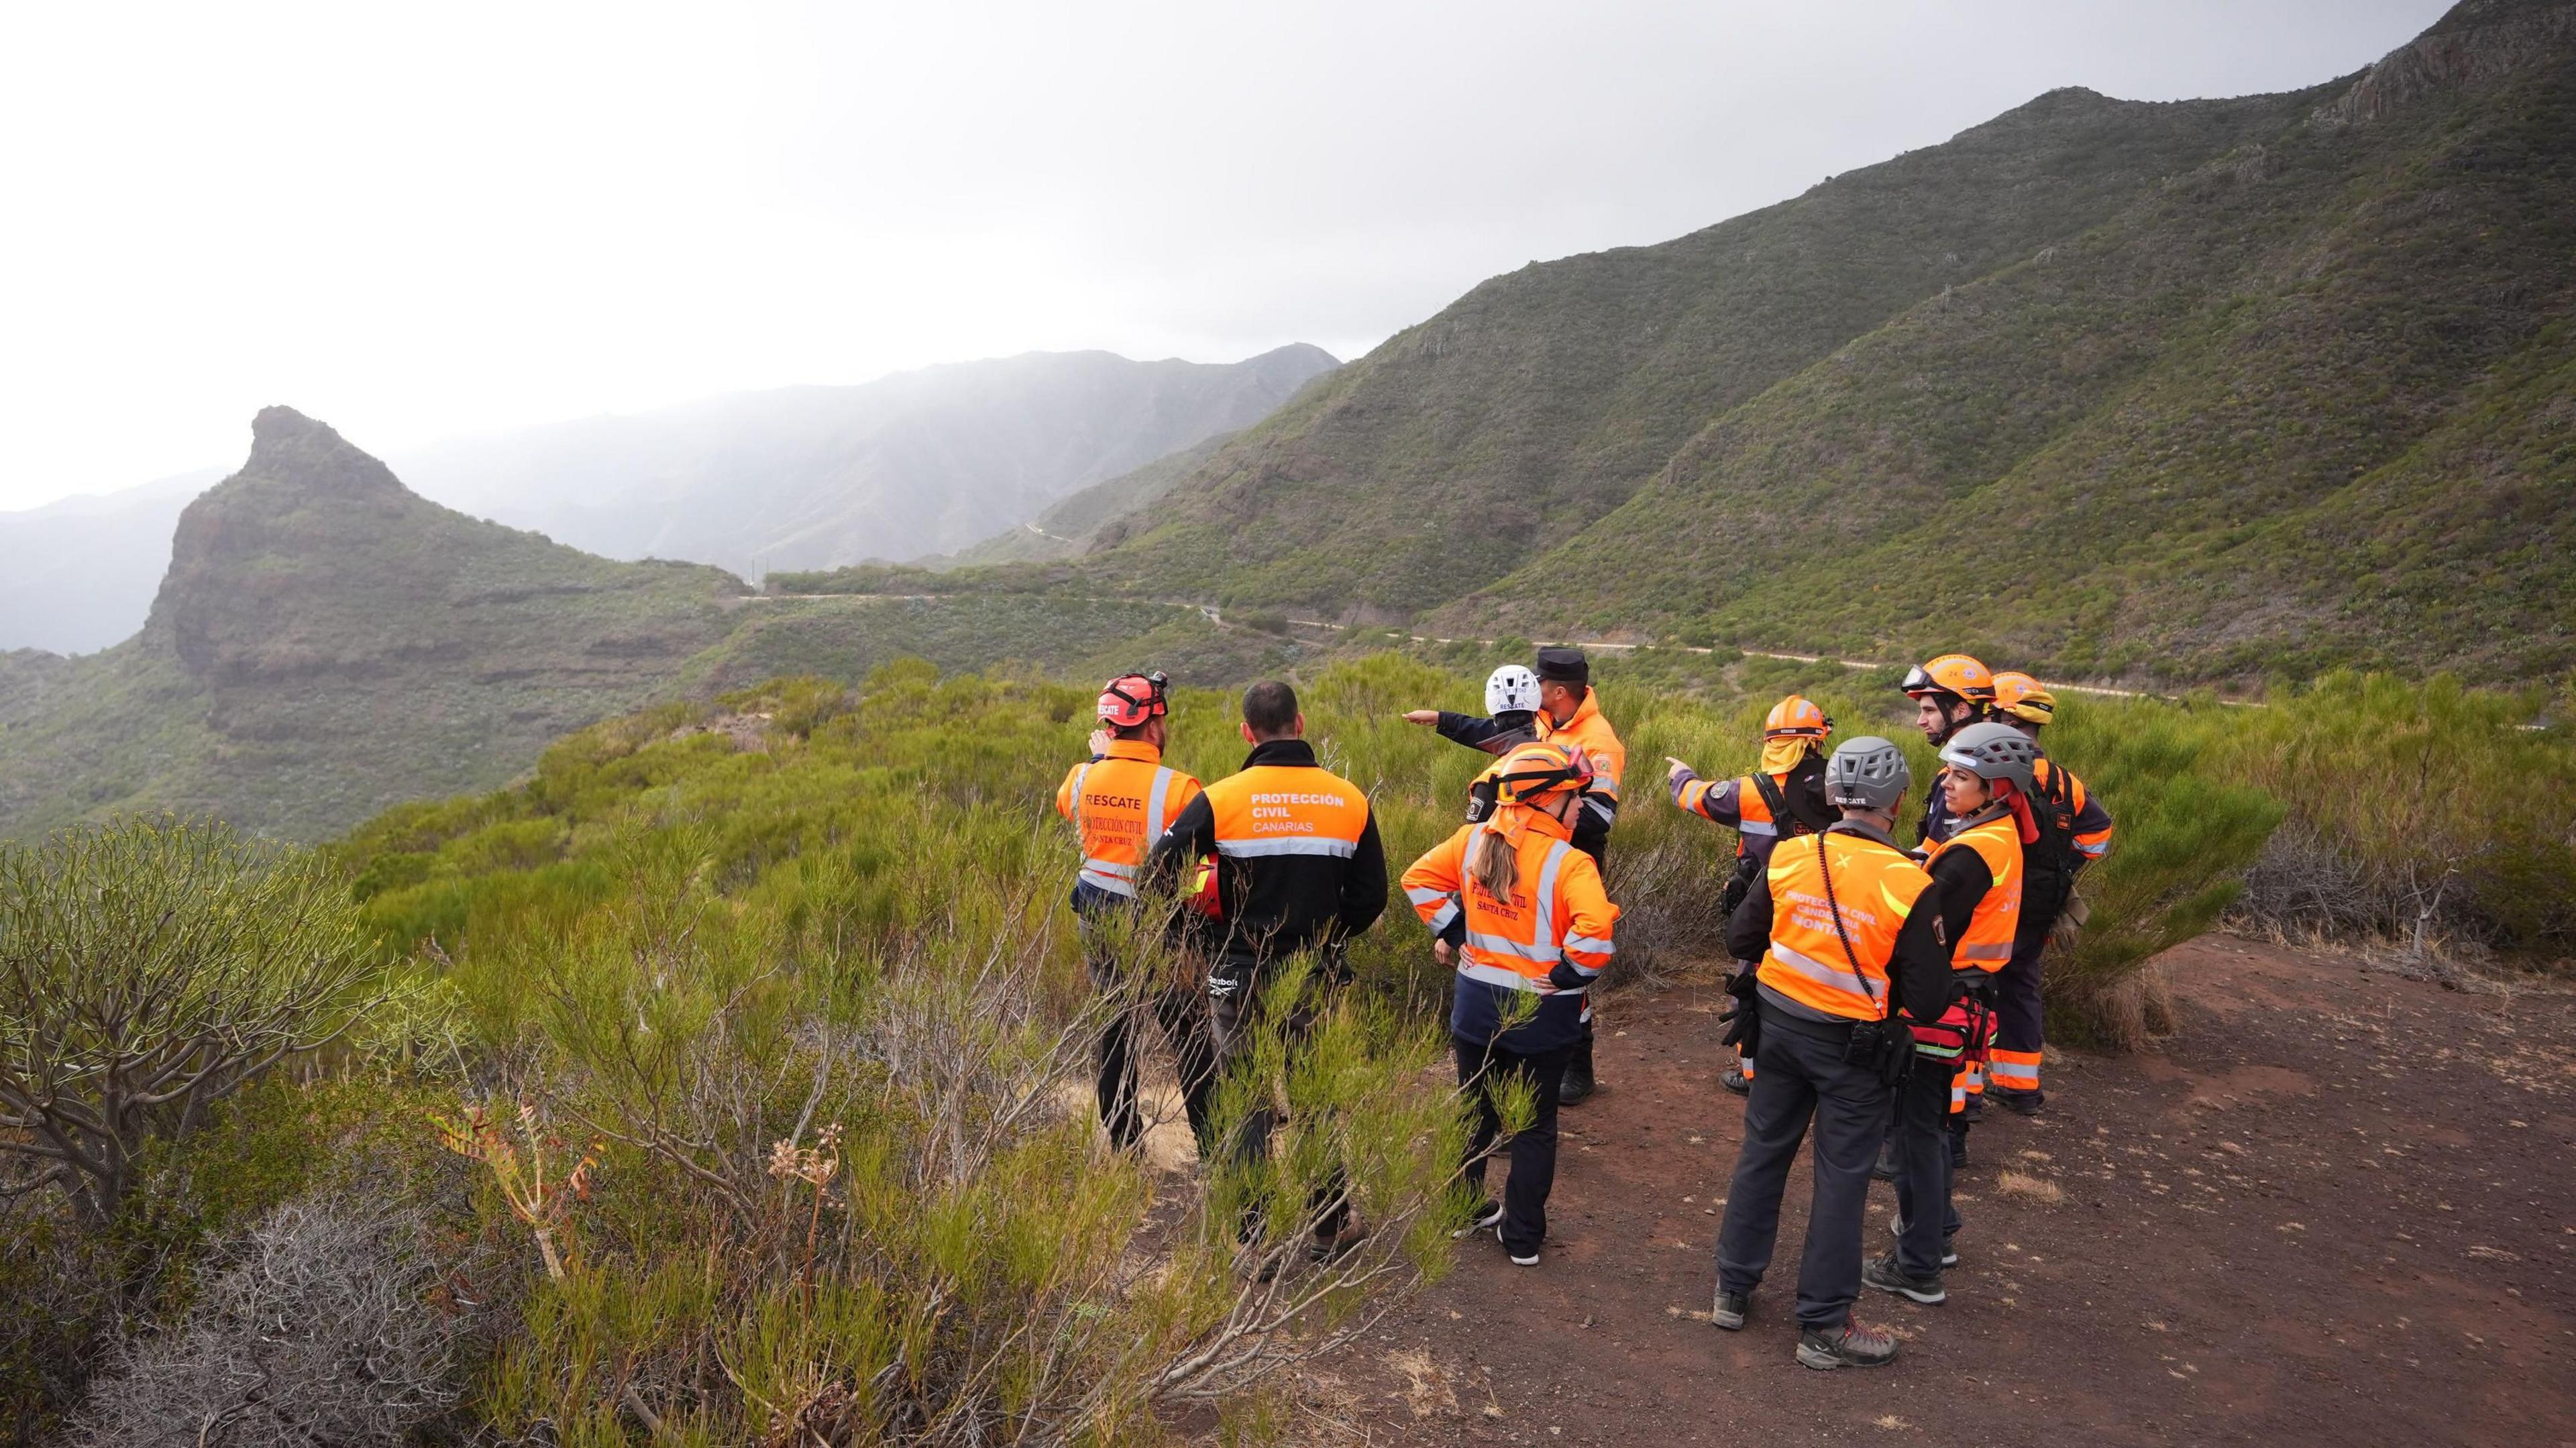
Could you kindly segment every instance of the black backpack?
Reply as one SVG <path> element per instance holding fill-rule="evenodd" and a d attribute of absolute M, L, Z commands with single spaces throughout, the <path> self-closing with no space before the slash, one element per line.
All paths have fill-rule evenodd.
<path fill-rule="evenodd" d="M 2075 875 L 2083 860 L 2075 844 L 2075 805 L 2067 771 L 2052 764 L 2032 799 L 2032 815 L 2039 838 L 2025 848 L 2023 897 L 2017 937 L 2024 942 L 2044 938 L 2070 898 Z"/>
<path fill-rule="evenodd" d="M 1769 809 L 1782 839 L 1822 833 L 1835 817 L 1825 801 L 1823 786 L 1824 761 L 1811 752 L 1790 772 L 1786 792 L 1768 774 L 1758 769 L 1749 776 Z M 1724 917 L 1730 920 L 1764 873 L 1761 859 L 1748 851 L 1741 851 L 1720 901 Z"/>

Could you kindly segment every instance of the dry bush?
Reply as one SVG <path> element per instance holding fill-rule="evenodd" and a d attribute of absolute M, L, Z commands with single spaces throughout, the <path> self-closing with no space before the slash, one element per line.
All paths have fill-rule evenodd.
<path fill-rule="evenodd" d="M 1686 834 L 1667 833 L 1642 850 L 1611 850 L 1608 887 L 1622 908 L 1617 928 L 1618 951 L 1606 976 L 1612 987 L 1638 980 L 1658 984 L 1671 969 L 1689 960 L 1724 956 L 1725 917 L 1721 907 L 1733 860 L 1724 850 Z"/>
<path fill-rule="evenodd" d="M 305 1198 L 279 1207 L 250 1234 L 230 1266 L 213 1280 L 182 1327 L 125 1344 L 94 1389 L 70 1440 L 87 1448 L 271 1448 L 276 1445 L 352 1448 L 404 1444 L 413 1428 L 445 1412 L 459 1396 L 451 1375 L 465 1319 L 430 1301 L 440 1269 L 421 1245 L 421 1217 L 350 1195 Z"/>

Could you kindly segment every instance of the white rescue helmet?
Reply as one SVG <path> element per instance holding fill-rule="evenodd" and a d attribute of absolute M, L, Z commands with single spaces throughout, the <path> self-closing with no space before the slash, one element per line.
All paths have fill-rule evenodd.
<path fill-rule="evenodd" d="M 1532 670 L 1522 665 L 1508 664 L 1493 670 L 1485 685 L 1485 705 L 1488 716 L 1509 712 L 1535 712 L 1540 708 L 1539 680 Z"/>

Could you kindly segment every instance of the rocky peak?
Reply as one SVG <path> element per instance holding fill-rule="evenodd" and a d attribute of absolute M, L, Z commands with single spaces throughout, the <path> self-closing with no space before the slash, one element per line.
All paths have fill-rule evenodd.
<path fill-rule="evenodd" d="M 282 405 L 263 408 L 252 421 L 253 447 L 236 479 L 254 478 L 299 489 L 358 495 L 407 495 L 407 491 L 385 464 L 347 442 L 330 426 Z"/>
<path fill-rule="evenodd" d="M 2317 110 L 2315 120 L 2323 126 L 2360 125 L 2382 119 L 2430 94 L 2478 89 L 2504 76 L 2543 63 L 2565 64 L 2570 51 L 2576 49 L 2576 4 L 2568 0 L 2463 0 L 2420 36 L 2377 62 L 2341 96 Z"/>

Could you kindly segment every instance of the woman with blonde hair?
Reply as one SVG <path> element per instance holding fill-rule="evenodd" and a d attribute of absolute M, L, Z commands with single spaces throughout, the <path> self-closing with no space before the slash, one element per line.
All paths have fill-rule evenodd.
<path fill-rule="evenodd" d="M 1597 865 L 1570 842 L 1592 770 L 1581 750 L 1543 741 L 1515 747 L 1494 773 L 1494 810 L 1424 854 L 1401 878 L 1409 900 L 1435 935 L 1434 957 L 1457 970 L 1450 1023 L 1460 1080 L 1477 1110 L 1463 1175 L 1480 1190 L 1501 1121 L 1493 1094 L 1506 1078 L 1528 1082 L 1535 1094 L 1535 1118 L 1510 1142 L 1511 1169 L 1504 1202 L 1483 1199 L 1469 1229 L 1493 1226 L 1515 1265 L 1536 1266 L 1546 1230 L 1545 1208 L 1554 1175 L 1559 1097 L 1566 1067 L 1584 1032 L 1590 985 L 1614 954 L 1613 930 L 1620 911 L 1606 897 Z"/>

